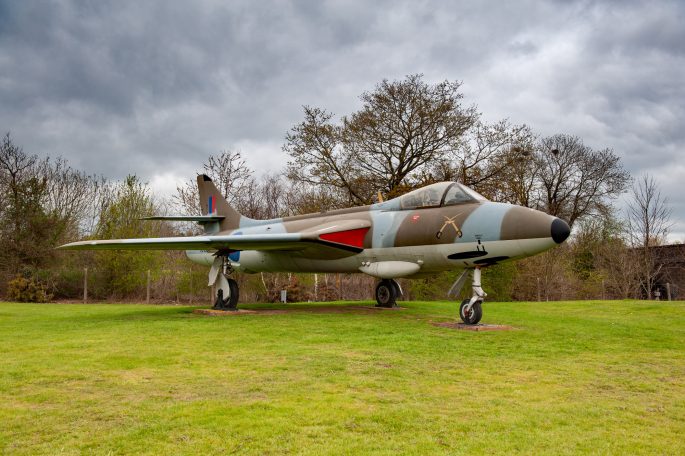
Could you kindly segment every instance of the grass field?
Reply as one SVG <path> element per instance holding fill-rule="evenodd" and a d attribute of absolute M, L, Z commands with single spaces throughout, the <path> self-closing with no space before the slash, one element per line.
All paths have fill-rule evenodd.
<path fill-rule="evenodd" d="M 191 307 L 124 305 L 36 305 L 0 303 L 0 454 L 274 454 L 295 453 L 318 454 L 685 454 L 685 303 L 619 302 L 485 303 L 484 323 L 510 324 L 518 330 L 499 332 L 466 332 L 430 325 L 456 318 L 456 303 L 411 302 L 402 310 L 345 310 L 335 313 L 317 304 L 288 305 L 291 313 L 210 317 L 193 314 Z M 361 303 L 336 303 L 342 307 Z"/>

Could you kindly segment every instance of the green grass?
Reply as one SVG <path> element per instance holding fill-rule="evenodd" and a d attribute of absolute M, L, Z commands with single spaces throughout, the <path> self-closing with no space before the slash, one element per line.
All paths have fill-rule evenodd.
<path fill-rule="evenodd" d="M 36 305 L 0 303 L 0 454 L 287 454 L 439 454 L 684 454 L 685 445 L 685 303 L 623 302 L 485 303 L 484 322 L 514 325 L 516 331 L 467 333 L 429 324 L 456 318 L 456 303 L 405 302 L 406 310 L 335 313 L 307 312 L 317 304 L 290 305 L 303 310 L 286 314 L 209 317 L 192 314 L 193 308 L 131 305 Z"/>

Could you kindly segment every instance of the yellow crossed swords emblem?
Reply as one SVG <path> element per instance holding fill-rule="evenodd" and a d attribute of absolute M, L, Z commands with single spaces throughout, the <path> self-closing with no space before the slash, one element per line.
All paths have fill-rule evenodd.
<path fill-rule="evenodd" d="M 436 238 L 440 239 L 444 230 L 448 226 L 452 226 L 455 230 L 457 237 L 462 238 L 462 233 L 461 229 L 457 225 L 455 220 L 460 214 L 461 216 L 461 212 L 452 217 L 442 216 L 446 219 L 440 230 L 436 234 Z"/>

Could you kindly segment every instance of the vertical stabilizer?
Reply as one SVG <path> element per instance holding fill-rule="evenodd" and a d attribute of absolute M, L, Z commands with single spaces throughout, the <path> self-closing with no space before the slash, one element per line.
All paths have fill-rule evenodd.
<path fill-rule="evenodd" d="M 242 218 L 244 223 L 250 220 L 239 213 L 230 205 L 222 195 L 208 176 L 203 174 L 197 177 L 200 201 L 203 216 L 204 215 L 219 215 L 225 217 L 219 224 L 219 230 L 223 231 L 236 229 L 240 227 Z M 210 230 L 210 226 L 205 227 Z"/>

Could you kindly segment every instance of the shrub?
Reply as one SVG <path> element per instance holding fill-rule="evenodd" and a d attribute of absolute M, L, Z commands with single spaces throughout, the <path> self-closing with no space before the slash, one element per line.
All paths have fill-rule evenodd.
<path fill-rule="evenodd" d="M 23 302 L 37 302 L 39 303 L 48 302 L 53 298 L 52 294 L 47 293 L 44 286 L 36 281 L 32 278 L 26 278 L 18 275 L 17 277 L 9 281 L 7 285 L 7 298 L 12 301 Z"/>

